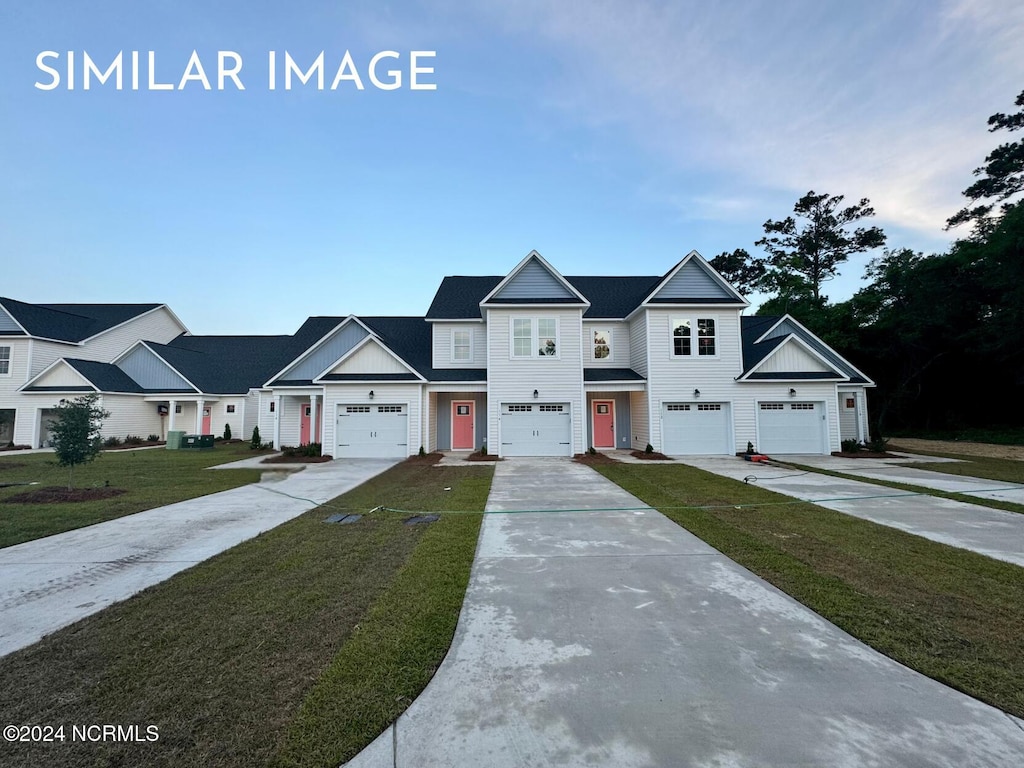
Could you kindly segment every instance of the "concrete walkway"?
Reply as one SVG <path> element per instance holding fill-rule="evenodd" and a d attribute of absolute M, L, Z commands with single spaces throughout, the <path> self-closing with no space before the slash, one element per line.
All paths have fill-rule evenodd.
<path fill-rule="evenodd" d="M 850 459 L 838 457 L 816 455 L 812 456 L 793 456 L 784 458 L 801 464 L 889 482 L 909 484 L 949 492 L 959 493 L 976 497 L 1024 504 L 1024 485 L 1003 481 L 957 475 L 902 466 L 907 460 Z M 933 457 L 919 457 L 927 461 Z"/>
<path fill-rule="evenodd" d="M 362 483 L 396 463 L 389 460 L 359 460 L 312 465 L 277 482 L 263 482 L 200 497 L 18 545 L 0 549 L 0 656 L 22 648 L 57 630 L 278 525 Z"/>
<path fill-rule="evenodd" d="M 683 463 L 738 481 L 752 476 L 758 486 L 795 498 L 901 530 L 932 540 L 1024 566 L 1024 515 L 942 498 L 906 492 L 860 481 L 839 478 L 782 467 L 753 464 L 734 457 L 687 457 Z M 807 456 L 785 457 L 797 463 L 809 463 Z M 893 471 L 906 473 L 912 470 L 893 467 Z M 825 458 L 818 456 L 819 464 L 826 465 Z M 1003 484 L 988 481 L 994 488 Z"/>
<path fill-rule="evenodd" d="M 487 510 L 618 508 L 626 511 L 491 514 L 485 517 L 471 579 L 453 645 L 433 680 L 397 723 L 348 764 L 354 768 L 419 768 L 423 766 L 616 766 L 620 768 L 707 766 L 1018 766 L 1024 749 L 1024 723 L 899 665 L 859 643 L 588 468 L 565 460 L 511 459 L 497 464 Z"/>

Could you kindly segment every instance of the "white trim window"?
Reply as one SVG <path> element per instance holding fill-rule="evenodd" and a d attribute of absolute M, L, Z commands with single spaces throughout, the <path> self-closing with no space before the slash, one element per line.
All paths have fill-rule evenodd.
<path fill-rule="evenodd" d="M 0 346 L 0 377 L 10 377 L 12 374 L 11 369 L 12 351 L 12 347 L 8 345 Z"/>
<path fill-rule="evenodd" d="M 468 330 L 452 329 L 451 358 L 451 362 L 471 362 L 472 358 L 472 333 Z"/>
<path fill-rule="evenodd" d="M 717 337 L 718 333 L 717 318 L 711 317 L 676 317 L 671 320 L 671 357 L 718 357 Z"/>
<path fill-rule="evenodd" d="M 596 361 L 599 360 L 610 360 L 612 357 L 612 334 L 610 329 L 592 329 L 592 359 Z"/>
<path fill-rule="evenodd" d="M 524 318 L 520 317 L 512 317 L 510 321 L 511 342 L 510 346 L 511 358 L 516 359 L 553 357 L 558 359 L 559 342 L 558 333 L 559 327 L 558 319 L 553 317 Z"/>

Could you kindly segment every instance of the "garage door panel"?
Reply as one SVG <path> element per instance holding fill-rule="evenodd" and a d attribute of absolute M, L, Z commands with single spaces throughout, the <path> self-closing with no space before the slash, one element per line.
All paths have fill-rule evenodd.
<path fill-rule="evenodd" d="M 338 407 L 337 428 L 337 443 L 335 458 L 400 458 L 408 455 L 408 417 L 406 405 L 343 405 Z"/>
<path fill-rule="evenodd" d="M 732 427 L 731 412 L 728 403 L 667 403 L 663 406 L 662 417 L 662 450 L 669 455 L 718 455 L 732 453 Z"/>
<path fill-rule="evenodd" d="M 767 454 L 819 454 L 825 452 L 825 414 L 821 403 L 813 402 L 763 402 L 758 405 L 758 427 L 759 441 L 758 450 Z"/>
<path fill-rule="evenodd" d="M 570 408 L 568 404 L 506 404 L 501 406 L 501 451 L 503 456 L 571 456 L 571 429 Z"/>

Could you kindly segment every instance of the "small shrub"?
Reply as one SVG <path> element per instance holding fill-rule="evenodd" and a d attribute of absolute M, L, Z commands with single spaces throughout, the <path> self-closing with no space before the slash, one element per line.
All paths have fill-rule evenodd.
<path fill-rule="evenodd" d="M 489 454 L 488 453 L 486 442 L 481 447 L 479 453 L 480 451 L 480 454 L 485 456 Z"/>
<path fill-rule="evenodd" d="M 224 440 L 230 440 L 232 436 L 230 425 L 226 423 L 224 428 L 223 437 Z"/>
<path fill-rule="evenodd" d="M 644 452 L 650 454 L 654 452 L 653 446 L 649 443 L 645 446 Z"/>
<path fill-rule="evenodd" d="M 310 457 L 317 457 L 321 455 L 322 449 L 322 443 L 310 443 L 302 447 L 304 451 L 303 455 Z"/>
<path fill-rule="evenodd" d="M 103 440 L 103 445 L 106 447 L 116 447 L 121 445 L 122 441 L 118 437 L 114 436 L 109 436 Z"/>
<path fill-rule="evenodd" d="M 841 440 L 841 450 L 845 453 L 855 453 L 861 450 L 862 446 L 858 440 L 854 439 Z"/>
<path fill-rule="evenodd" d="M 746 453 L 749 455 L 752 455 L 757 452 L 755 451 L 753 443 L 750 441 L 748 441 L 746 449 Z"/>
<path fill-rule="evenodd" d="M 145 442 L 141 436 L 134 435 L 130 435 L 130 434 L 125 437 L 124 442 L 125 445 L 132 445 L 134 446 L 143 444 Z"/>
<path fill-rule="evenodd" d="M 426 456 L 426 452 L 423 446 L 420 446 L 418 453 L 419 457 L 424 457 Z"/>
<path fill-rule="evenodd" d="M 596 449 L 592 446 L 591 445 L 588 449 L 587 453 L 590 455 L 596 455 L 597 453 Z"/>
<path fill-rule="evenodd" d="M 251 450 L 260 450 L 263 446 L 258 426 L 255 426 L 253 430 L 250 445 Z"/>
<path fill-rule="evenodd" d="M 148 443 L 149 442 L 160 442 L 161 439 L 159 435 L 155 434 L 150 434 L 147 438 Z"/>
<path fill-rule="evenodd" d="M 886 452 L 889 440 L 879 435 L 874 435 L 867 443 L 867 449 L 872 452 L 882 453 Z"/>

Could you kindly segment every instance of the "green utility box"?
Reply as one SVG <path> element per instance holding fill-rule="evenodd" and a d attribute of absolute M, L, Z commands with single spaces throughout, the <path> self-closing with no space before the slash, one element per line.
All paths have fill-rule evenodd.
<path fill-rule="evenodd" d="M 169 430 L 167 434 L 166 447 L 169 450 L 177 450 L 181 448 L 182 439 L 186 433 L 182 430 Z"/>
<path fill-rule="evenodd" d="M 208 435 L 184 435 L 181 441 L 180 449 L 212 449 L 214 446 L 214 436 L 210 434 Z"/>

